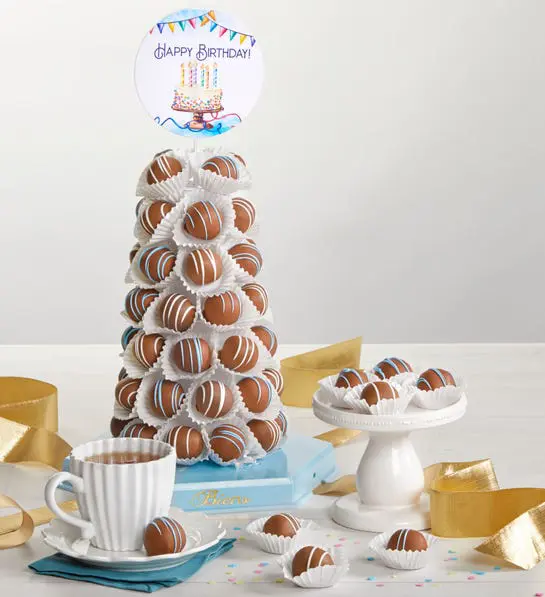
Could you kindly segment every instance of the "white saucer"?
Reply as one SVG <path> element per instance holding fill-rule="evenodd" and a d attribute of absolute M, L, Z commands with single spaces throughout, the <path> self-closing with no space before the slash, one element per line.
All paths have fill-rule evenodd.
<path fill-rule="evenodd" d="M 194 555 L 211 547 L 219 542 L 227 533 L 219 520 L 212 519 L 201 513 L 187 513 L 173 506 L 169 512 L 169 516 L 181 523 L 186 532 L 187 542 L 182 552 L 174 554 L 167 554 L 148 557 L 144 550 L 134 551 L 117 552 L 102 550 L 90 545 L 88 541 L 82 539 L 78 529 L 55 518 L 42 532 L 43 540 L 49 546 L 67 556 L 78 560 L 87 565 L 117 570 L 147 571 L 163 569 L 179 565 Z"/>

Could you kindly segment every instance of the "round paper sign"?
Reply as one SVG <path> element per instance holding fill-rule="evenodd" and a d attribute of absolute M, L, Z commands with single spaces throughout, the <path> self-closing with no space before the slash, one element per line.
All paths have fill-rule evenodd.
<path fill-rule="evenodd" d="M 142 41 L 135 63 L 135 81 L 138 95 L 146 110 L 158 125 L 176 134 L 196 138 L 220 135 L 238 125 L 248 114 L 258 99 L 262 83 L 263 71 L 262 56 L 255 38 L 240 22 L 230 15 L 216 10 L 192 9 L 183 9 L 164 18 L 153 26 Z"/>

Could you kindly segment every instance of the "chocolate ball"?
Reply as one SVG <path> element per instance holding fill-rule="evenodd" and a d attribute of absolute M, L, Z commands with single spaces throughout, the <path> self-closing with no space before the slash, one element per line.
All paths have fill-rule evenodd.
<path fill-rule="evenodd" d="M 157 227 L 166 215 L 173 209 L 173 205 L 171 203 L 164 201 L 154 201 L 146 206 L 139 215 L 139 222 L 146 233 L 152 235 Z"/>
<path fill-rule="evenodd" d="M 261 413 L 265 411 L 270 404 L 274 393 L 272 384 L 269 379 L 258 377 L 245 377 L 236 384 L 241 394 L 243 402 L 249 411 L 255 413 Z"/>
<path fill-rule="evenodd" d="M 153 439 L 157 432 L 157 428 L 145 424 L 140 422 L 132 422 L 125 426 L 122 431 L 120 435 L 122 437 L 140 438 L 147 439 Z"/>
<path fill-rule="evenodd" d="M 160 282 L 164 280 L 169 276 L 173 269 L 176 261 L 176 256 L 167 245 L 157 245 L 144 248 L 140 253 L 138 259 L 138 267 L 144 276 L 151 282 Z"/>
<path fill-rule="evenodd" d="M 147 184 L 152 185 L 164 181 L 175 176 L 183 171 L 183 167 L 180 161 L 173 157 L 162 154 L 157 156 L 150 165 L 147 172 Z"/>
<path fill-rule="evenodd" d="M 243 166 L 246 166 L 246 162 L 245 161 L 241 156 L 237 154 L 233 154 L 233 157 L 237 159 Z"/>
<path fill-rule="evenodd" d="M 115 417 L 112 417 L 110 423 L 110 432 L 113 437 L 119 437 L 124 427 L 127 425 L 128 421 L 119 419 Z"/>
<path fill-rule="evenodd" d="M 194 403 L 195 408 L 199 413 L 208 418 L 213 419 L 225 416 L 230 411 L 233 406 L 233 395 L 230 389 L 222 382 L 215 380 L 207 380 L 198 387 L 195 392 Z"/>
<path fill-rule="evenodd" d="M 147 309 L 159 295 L 159 292 L 153 289 L 145 289 L 136 287 L 131 289 L 127 295 L 125 301 L 125 311 L 129 318 L 135 322 L 141 322 L 142 319 Z"/>
<path fill-rule="evenodd" d="M 379 381 L 375 382 L 371 382 L 365 385 L 361 393 L 361 399 L 366 401 L 369 406 L 376 405 L 381 400 L 398 398 L 398 393 L 395 387 L 393 387 L 388 381 Z"/>
<path fill-rule="evenodd" d="M 183 220 L 183 228 L 188 235 L 201 240 L 210 240 L 215 238 L 221 233 L 223 225 L 223 216 L 214 203 L 210 201 L 199 201 L 188 207 L 186 214 Z"/>
<path fill-rule="evenodd" d="M 158 334 L 147 334 L 143 333 L 138 334 L 134 342 L 134 355 L 138 362 L 145 367 L 150 368 L 154 365 L 159 358 L 165 343 L 164 338 Z"/>
<path fill-rule="evenodd" d="M 276 354 L 278 346 L 277 338 L 274 332 L 269 328 L 265 326 L 255 326 L 251 328 L 252 331 L 259 339 L 267 349 L 272 357 Z"/>
<path fill-rule="evenodd" d="M 209 171 L 219 176 L 234 179 L 238 179 L 238 166 L 236 160 L 228 156 L 216 156 L 211 158 L 202 164 L 202 170 Z"/>
<path fill-rule="evenodd" d="M 341 388 L 350 388 L 365 383 L 369 381 L 368 377 L 364 370 L 361 369 L 345 368 L 339 374 L 334 387 Z"/>
<path fill-rule="evenodd" d="M 264 369 L 262 373 L 266 378 L 270 380 L 273 386 L 279 395 L 281 395 L 283 391 L 284 387 L 284 383 L 282 374 L 278 370 L 274 369 Z"/>
<path fill-rule="evenodd" d="M 121 339 L 121 345 L 123 350 L 125 350 L 132 339 L 140 330 L 137 328 L 132 326 L 128 326 L 124 331 L 122 334 Z"/>
<path fill-rule="evenodd" d="M 179 332 L 184 332 L 193 324 L 196 314 L 196 309 L 189 298 L 181 294 L 171 294 L 161 304 L 158 309 L 158 317 L 160 322 L 163 327 Z"/>
<path fill-rule="evenodd" d="M 132 379 L 127 377 L 127 378 L 120 380 L 115 387 L 115 399 L 119 406 L 129 411 L 133 409 L 138 391 L 141 384 L 142 379 Z"/>
<path fill-rule="evenodd" d="M 238 197 L 231 200 L 235 215 L 234 225 L 241 233 L 246 233 L 250 227 L 255 223 L 256 211 L 254 205 L 247 199 Z"/>
<path fill-rule="evenodd" d="M 201 432 L 195 428 L 187 426 L 177 426 L 170 429 L 165 439 L 165 441 L 175 448 L 178 459 L 189 459 L 196 458 L 201 455 L 204 449 L 204 441 Z"/>
<path fill-rule="evenodd" d="M 295 555 L 292 562 L 292 573 L 293 577 L 297 577 L 311 569 L 322 566 L 335 565 L 331 555 L 321 548 L 314 546 L 306 546 L 299 550 Z"/>
<path fill-rule="evenodd" d="M 426 539 L 423 534 L 415 530 L 407 529 L 401 529 L 393 533 L 388 542 L 386 548 L 390 550 L 401 551 L 425 551 L 429 548 Z"/>
<path fill-rule="evenodd" d="M 234 259 L 235 263 L 251 276 L 255 277 L 260 272 L 262 265 L 262 257 L 258 248 L 254 244 L 247 242 L 243 242 L 235 245 L 229 249 L 228 254 Z"/>
<path fill-rule="evenodd" d="M 243 291 L 252 303 L 260 315 L 264 315 L 268 309 L 269 303 L 268 296 L 267 292 L 264 287 L 257 283 L 250 283 L 242 287 Z"/>
<path fill-rule="evenodd" d="M 138 251 L 140 250 L 141 246 L 139 243 L 135 243 L 130 251 L 129 256 L 129 261 L 131 264 L 133 260 Z"/>
<path fill-rule="evenodd" d="M 241 314 L 241 304 L 240 299 L 236 293 L 232 291 L 226 291 L 224 293 L 206 298 L 203 305 L 203 316 L 205 320 L 212 324 L 219 325 L 231 325 L 237 322 Z"/>
<path fill-rule="evenodd" d="M 431 391 L 447 386 L 456 386 L 454 378 L 450 372 L 444 369 L 430 368 L 421 373 L 421 374 L 417 381 L 417 388 L 424 391 Z"/>
<path fill-rule="evenodd" d="M 183 387 L 178 383 L 163 379 L 159 379 L 151 389 L 151 395 L 149 403 L 149 407 L 152 413 L 159 417 L 169 418 L 178 412 L 182 404 L 185 395 Z"/>
<path fill-rule="evenodd" d="M 263 532 L 271 535 L 287 537 L 294 537 L 301 528 L 301 523 L 296 517 L 290 514 L 282 513 L 280 514 L 276 514 L 268 518 L 263 527 Z"/>
<path fill-rule="evenodd" d="M 178 553 L 182 551 L 186 543 L 186 534 L 181 524 L 173 518 L 165 517 L 158 517 L 148 524 L 144 533 L 144 547 L 148 556 L 154 556 L 164 554 L 169 554 Z"/>
<path fill-rule="evenodd" d="M 219 361 L 227 368 L 237 372 L 246 372 L 252 369 L 257 363 L 259 356 L 259 350 L 256 343 L 248 337 L 236 335 L 230 337 L 224 342 L 223 346 L 219 352 Z"/>
<path fill-rule="evenodd" d="M 184 273 L 194 284 L 202 286 L 215 282 L 222 276 L 223 270 L 223 265 L 220 255 L 209 249 L 197 249 L 188 254 L 185 258 L 184 265 Z"/>
<path fill-rule="evenodd" d="M 284 411 L 280 411 L 275 421 L 280 428 L 282 435 L 286 435 L 287 431 L 288 425 L 287 417 Z"/>
<path fill-rule="evenodd" d="M 202 338 L 192 337 L 194 338 L 185 338 L 175 345 L 172 352 L 172 358 L 179 369 L 186 372 L 195 374 L 200 373 L 210 368 L 212 355 L 210 347 L 206 341 Z"/>
<path fill-rule="evenodd" d="M 277 446 L 282 436 L 281 430 L 275 421 L 254 419 L 248 422 L 248 426 L 251 431 L 262 448 L 267 452 L 269 452 Z"/>
<path fill-rule="evenodd" d="M 125 368 L 123 367 L 122 367 L 119 372 L 118 375 L 118 381 L 119 381 L 129 376 Z"/>
<path fill-rule="evenodd" d="M 242 457 L 246 447 L 246 439 L 243 431 L 234 425 L 230 424 L 224 424 L 215 428 L 210 435 L 210 444 L 211 450 L 225 462 L 231 462 Z"/>
<path fill-rule="evenodd" d="M 412 368 L 411 365 L 402 359 L 394 357 L 384 359 L 373 368 L 373 372 L 381 379 L 388 379 L 396 375 L 408 372 L 412 372 Z"/>

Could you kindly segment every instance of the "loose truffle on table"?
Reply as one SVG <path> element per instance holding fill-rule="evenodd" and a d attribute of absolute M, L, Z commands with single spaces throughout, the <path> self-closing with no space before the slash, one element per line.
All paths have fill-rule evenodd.
<path fill-rule="evenodd" d="M 147 234 L 152 235 L 157 227 L 163 219 L 174 207 L 171 203 L 164 201 L 154 201 L 146 206 L 139 215 L 139 223 Z"/>
<path fill-rule="evenodd" d="M 195 337 L 191 338 L 186 338 L 175 344 L 172 353 L 172 358 L 176 366 L 183 371 L 188 373 L 197 374 L 209 369 L 211 365 L 212 354 L 209 344 L 202 338 Z"/>
<path fill-rule="evenodd" d="M 193 251 L 186 256 L 184 262 L 184 273 L 195 285 L 203 286 L 212 283 L 220 279 L 223 273 L 223 266 L 221 256 L 212 250 L 200 248 Z"/>
<path fill-rule="evenodd" d="M 412 368 L 410 364 L 404 360 L 396 357 L 393 357 L 384 359 L 373 368 L 373 372 L 381 379 L 388 379 L 396 375 L 405 373 L 412 372 Z"/>
<path fill-rule="evenodd" d="M 152 413 L 159 417 L 169 418 L 178 412 L 182 404 L 185 395 L 184 390 L 181 384 L 160 378 L 153 386 L 150 391 L 149 408 Z"/>
<path fill-rule="evenodd" d="M 234 291 L 227 291 L 223 293 L 206 298 L 203 304 L 202 314 L 205 320 L 214 325 L 231 325 L 235 323 L 239 320 L 241 313 L 241 304 L 239 296 Z"/>
<path fill-rule="evenodd" d="M 272 384 L 269 379 L 260 377 L 246 377 L 236 383 L 246 407 L 250 412 L 257 413 L 261 413 L 265 411 L 270 404 L 274 394 L 274 390 Z"/>
<path fill-rule="evenodd" d="M 262 448 L 267 452 L 269 452 L 276 448 L 282 436 L 281 429 L 275 421 L 254 419 L 248 422 L 248 426 L 251 431 Z"/>
<path fill-rule="evenodd" d="M 252 331 L 259 339 L 267 349 L 271 355 L 271 357 L 275 355 L 278 347 L 278 343 L 277 338 L 274 332 L 269 328 L 265 326 L 255 326 L 251 328 Z"/>
<path fill-rule="evenodd" d="M 223 226 L 223 217 L 221 213 L 214 203 L 210 201 L 199 201 L 189 206 L 183 220 L 183 227 L 185 232 L 192 237 L 202 240 L 211 240 L 217 237 L 221 233 Z"/>
<path fill-rule="evenodd" d="M 150 368 L 157 362 L 164 346 L 165 342 L 163 336 L 156 334 L 146 334 L 142 332 L 136 336 L 133 344 L 134 348 L 134 355 L 138 362 L 145 367 Z"/>
<path fill-rule="evenodd" d="M 236 160 L 228 156 L 216 156 L 209 159 L 202 164 L 201 168 L 206 171 L 209 171 L 217 175 L 235 180 L 239 178 L 239 168 Z"/>
<path fill-rule="evenodd" d="M 183 167 L 181 162 L 172 156 L 168 156 L 163 154 L 156 157 L 149 166 L 146 179 L 148 184 L 151 185 L 167 180 L 175 176 L 183 171 Z"/>
<path fill-rule="evenodd" d="M 196 316 L 196 308 L 188 297 L 181 294 L 171 294 L 161 303 L 157 311 L 158 316 L 161 326 L 177 332 L 185 332 L 193 323 Z"/>
<path fill-rule="evenodd" d="M 210 449 L 225 462 L 231 462 L 242 457 L 246 448 L 246 439 L 243 431 L 234 425 L 230 424 L 223 424 L 215 428 L 210 435 Z"/>
<path fill-rule="evenodd" d="M 128 420 L 122 420 L 112 416 L 110 423 L 110 432 L 113 437 L 119 437 L 124 427 L 128 424 Z"/>
<path fill-rule="evenodd" d="M 141 384 L 142 379 L 133 379 L 126 377 L 128 378 L 121 379 L 117 384 L 115 388 L 115 399 L 119 406 L 129 411 L 133 409 L 136 399 L 137 393 Z"/>
<path fill-rule="evenodd" d="M 121 437 L 141 438 L 146 439 L 153 439 L 157 432 L 157 428 L 145 424 L 140 422 L 132 422 L 124 427 L 121 433 Z"/>
<path fill-rule="evenodd" d="M 424 391 L 432 391 L 447 386 L 456 386 L 456 384 L 453 375 L 448 371 L 444 369 L 434 368 L 429 368 L 420 374 L 420 376 L 417 381 L 417 388 Z"/>
<path fill-rule="evenodd" d="M 254 205 L 247 199 L 240 197 L 232 198 L 232 204 L 235 215 L 234 225 L 241 233 L 246 233 L 248 230 L 255 222 L 256 212 Z"/>
<path fill-rule="evenodd" d="M 428 544 L 423 534 L 418 531 L 409 529 L 401 529 L 394 532 L 388 541 L 386 549 L 398 551 L 426 551 L 428 548 Z"/>
<path fill-rule="evenodd" d="M 128 317 L 133 321 L 137 323 L 141 321 L 146 311 L 153 302 L 159 295 L 159 291 L 152 289 L 145 289 L 136 287 L 131 289 L 127 295 L 125 301 L 125 311 Z"/>
<path fill-rule="evenodd" d="M 217 380 L 207 380 L 196 389 L 194 396 L 194 406 L 197 411 L 204 416 L 211 419 L 219 418 L 224 416 L 233 408 L 233 395 L 229 387 Z"/>
<path fill-rule="evenodd" d="M 280 411 L 275 421 L 280 428 L 282 435 L 286 435 L 287 431 L 288 425 L 287 417 L 284 411 Z"/>
<path fill-rule="evenodd" d="M 293 577 L 297 577 L 311 569 L 322 566 L 334 565 L 334 561 L 328 552 L 319 547 L 313 546 L 306 546 L 299 550 L 295 555 L 292 562 L 292 573 Z"/>
<path fill-rule="evenodd" d="M 238 266 L 242 268 L 248 275 L 255 277 L 260 272 L 263 261 L 260 251 L 253 243 L 248 242 L 244 242 L 235 245 L 228 250 L 228 252 Z"/>
<path fill-rule="evenodd" d="M 270 380 L 273 386 L 279 395 L 281 395 L 283 391 L 284 387 L 283 377 L 279 370 L 273 369 L 264 369 L 262 373 L 267 378 Z"/>
<path fill-rule="evenodd" d="M 227 368 L 237 372 L 246 372 L 252 369 L 257 363 L 259 356 L 259 350 L 256 343 L 248 337 L 237 335 L 227 338 L 219 352 L 219 361 Z"/>
<path fill-rule="evenodd" d="M 140 329 L 132 326 L 128 326 L 123 332 L 121 338 L 121 345 L 123 350 L 125 350 L 130 342 L 140 330 Z"/>
<path fill-rule="evenodd" d="M 380 400 L 391 399 L 395 399 L 399 397 L 398 390 L 387 381 L 378 381 L 376 382 L 370 382 L 363 387 L 361 394 L 361 399 L 366 401 L 369 406 L 377 405 Z"/>
<path fill-rule="evenodd" d="M 250 283 L 242 287 L 243 291 L 252 303 L 260 315 L 264 315 L 267 310 L 269 305 L 269 301 L 267 292 L 264 287 L 257 283 Z"/>
<path fill-rule="evenodd" d="M 300 521 L 294 516 L 290 514 L 282 513 L 280 514 L 276 514 L 268 518 L 264 524 L 263 529 L 264 533 L 277 536 L 290 537 L 294 537 L 301 527 Z"/>
<path fill-rule="evenodd" d="M 178 553 L 182 551 L 186 543 L 186 534 L 181 524 L 173 518 L 165 517 L 157 517 L 150 523 L 147 526 L 144 533 L 144 547 L 148 556 L 154 556 L 164 554 L 169 554 Z"/>
<path fill-rule="evenodd" d="M 369 381 L 369 379 L 365 371 L 361 369 L 345 368 L 339 374 L 335 383 L 335 387 L 340 388 L 350 388 L 355 386 L 360 385 Z"/>
<path fill-rule="evenodd" d="M 185 460 L 199 457 L 202 453 L 204 449 L 204 441 L 201 433 L 198 429 L 188 426 L 175 426 L 170 429 L 165 439 L 167 443 L 174 447 L 176 451 L 177 458 Z"/>
<path fill-rule="evenodd" d="M 151 282 L 161 282 L 167 278 L 173 270 L 176 260 L 176 256 L 167 245 L 153 245 L 145 248 L 141 250 L 138 259 L 138 267 L 145 278 Z"/>

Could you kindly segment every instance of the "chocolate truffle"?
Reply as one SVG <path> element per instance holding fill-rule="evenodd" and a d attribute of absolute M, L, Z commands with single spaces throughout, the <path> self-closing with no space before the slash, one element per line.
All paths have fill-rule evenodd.
<path fill-rule="evenodd" d="M 241 156 L 237 154 L 233 154 L 233 157 L 237 159 L 243 166 L 246 166 L 246 162 L 245 161 Z"/>
<path fill-rule="evenodd" d="M 110 423 L 110 430 L 112 437 L 119 437 L 124 427 L 127 425 L 128 421 L 119 419 L 115 417 L 112 417 Z"/>
<path fill-rule="evenodd" d="M 259 339 L 267 349 L 273 357 L 276 353 L 278 346 L 277 338 L 274 332 L 269 328 L 265 326 L 255 326 L 251 328 L 252 331 Z"/>
<path fill-rule="evenodd" d="M 214 203 L 210 201 L 200 201 L 193 204 L 189 207 L 183 220 L 183 227 L 185 232 L 192 237 L 202 240 L 210 240 L 215 238 L 221 233 L 223 225 L 223 219 L 222 215 Z"/>
<path fill-rule="evenodd" d="M 364 370 L 361 369 L 345 368 L 339 374 L 334 387 L 341 388 L 350 388 L 365 383 L 369 381 L 368 377 Z"/>
<path fill-rule="evenodd" d="M 324 549 L 314 546 L 306 546 L 299 550 L 295 555 L 292 562 L 292 573 L 293 577 L 297 577 L 311 569 L 322 566 L 334 565 L 332 557 Z"/>
<path fill-rule="evenodd" d="M 178 383 L 163 379 L 159 379 L 151 389 L 151 398 L 149 402 L 149 407 L 153 414 L 159 417 L 163 417 L 168 418 L 177 413 L 185 396 L 183 387 Z"/>
<path fill-rule="evenodd" d="M 233 406 L 233 395 L 230 389 L 222 382 L 215 380 L 207 380 L 196 389 L 194 397 L 194 405 L 197 412 L 206 417 L 212 419 L 223 417 L 230 411 Z"/>
<path fill-rule="evenodd" d="M 138 259 L 138 267 L 144 276 L 152 282 L 160 282 L 164 280 L 169 276 L 173 269 L 176 261 L 176 256 L 167 245 L 157 245 L 144 248 L 140 253 Z"/>
<path fill-rule="evenodd" d="M 156 157 L 150 165 L 147 174 L 147 184 L 152 185 L 161 182 L 173 177 L 182 172 L 183 167 L 180 161 L 173 157 L 162 154 Z"/>
<path fill-rule="evenodd" d="M 248 426 L 251 431 L 262 448 L 267 452 L 269 452 L 277 446 L 282 436 L 281 430 L 275 421 L 254 419 L 248 422 Z"/>
<path fill-rule="evenodd" d="M 202 338 L 195 337 L 191 338 L 185 338 L 175 345 L 172 352 L 172 358 L 179 369 L 186 372 L 196 374 L 201 373 L 210 368 L 211 362 L 211 350 L 209 344 Z"/>
<path fill-rule="evenodd" d="M 118 381 L 119 381 L 129 376 L 125 368 L 123 367 L 122 367 L 119 372 L 118 375 Z"/>
<path fill-rule="evenodd" d="M 127 377 L 127 378 L 120 380 L 115 387 L 115 397 L 116 401 L 121 407 L 130 411 L 134 407 L 136 396 L 142 380 L 140 379 L 132 379 Z"/>
<path fill-rule="evenodd" d="M 236 160 L 228 156 L 216 156 L 211 158 L 202 164 L 202 170 L 209 171 L 217 175 L 233 179 L 238 179 L 238 166 Z"/>
<path fill-rule="evenodd" d="M 301 527 L 301 524 L 299 520 L 291 514 L 281 513 L 272 516 L 268 518 L 263 527 L 263 532 L 271 535 L 287 537 L 294 537 Z"/>
<path fill-rule="evenodd" d="M 231 200 L 235 215 L 234 225 L 241 233 L 246 233 L 250 227 L 255 223 L 256 211 L 254 205 L 247 199 L 238 197 Z"/>
<path fill-rule="evenodd" d="M 256 413 L 260 413 L 264 412 L 271 402 L 274 392 L 272 384 L 267 378 L 255 377 L 245 377 L 237 383 L 243 401 L 247 409 L 251 412 Z"/>
<path fill-rule="evenodd" d="M 173 518 L 165 517 L 158 517 L 148 524 L 144 533 L 144 547 L 148 556 L 154 556 L 164 554 L 169 554 L 178 553 L 182 551 L 186 543 L 186 534 L 181 524 Z"/>
<path fill-rule="evenodd" d="M 264 369 L 262 373 L 266 378 L 270 380 L 273 386 L 279 395 L 281 395 L 283 391 L 284 387 L 283 377 L 279 370 L 273 369 Z"/>
<path fill-rule="evenodd" d="M 190 459 L 198 457 L 202 454 L 204 447 L 204 442 L 201 432 L 195 428 L 187 426 L 177 426 L 170 429 L 166 437 L 166 442 L 176 449 L 176 454 L 178 459 Z"/>
<path fill-rule="evenodd" d="M 158 430 L 155 427 L 147 425 L 143 423 L 139 422 L 134 422 L 127 424 L 123 429 L 121 433 L 121 437 L 127 437 L 149 439 L 153 439 Z"/>
<path fill-rule="evenodd" d="M 206 298 L 203 305 L 203 316 L 205 320 L 212 324 L 219 325 L 231 325 L 237 322 L 241 314 L 241 304 L 240 299 L 236 293 L 232 291 L 226 291 L 224 293 Z"/>
<path fill-rule="evenodd" d="M 168 213 L 173 209 L 173 205 L 171 203 L 164 201 L 154 201 L 146 206 L 139 215 L 139 222 L 142 227 L 148 234 L 152 235 L 159 224 Z"/>
<path fill-rule="evenodd" d="M 371 382 L 365 385 L 361 393 L 361 399 L 366 401 L 369 406 L 376 405 L 381 400 L 398 398 L 398 392 L 388 381 L 378 381 L 376 382 Z"/>
<path fill-rule="evenodd" d="M 401 551 L 425 551 L 429 548 L 427 542 L 423 534 L 415 530 L 407 529 L 399 529 L 390 537 L 386 548 L 390 550 Z"/>
<path fill-rule="evenodd" d="M 210 435 L 210 446 L 213 452 L 225 462 L 230 462 L 238 459 L 243 456 L 246 445 L 246 440 L 243 431 L 234 425 L 230 424 L 224 424 L 215 428 Z"/>
<path fill-rule="evenodd" d="M 125 311 L 129 318 L 135 322 L 140 322 L 142 319 L 147 309 L 158 296 L 159 295 L 158 291 L 151 289 L 146 289 L 135 287 L 127 294 L 125 301 Z"/>
<path fill-rule="evenodd" d="M 250 283 L 242 287 L 243 292 L 245 293 L 261 316 L 264 315 L 268 308 L 269 303 L 268 296 L 267 292 L 264 287 L 257 283 Z"/>
<path fill-rule="evenodd" d="M 257 344 L 249 338 L 244 336 L 236 335 L 228 338 L 219 352 L 219 358 L 222 364 L 227 368 L 237 372 L 246 372 L 252 369 L 257 363 L 259 356 L 259 350 Z"/>
<path fill-rule="evenodd" d="M 281 431 L 283 435 L 286 435 L 287 431 L 288 425 L 287 417 L 284 411 L 280 411 L 275 421 L 280 428 Z"/>
<path fill-rule="evenodd" d="M 158 317 L 160 322 L 163 327 L 179 332 L 184 332 L 193 324 L 196 314 L 196 309 L 189 298 L 180 294 L 171 294 L 161 304 L 158 309 Z"/>
<path fill-rule="evenodd" d="M 222 275 L 223 271 L 223 265 L 220 255 L 209 249 L 197 249 L 188 254 L 185 258 L 184 265 L 184 273 L 194 284 L 202 286 L 212 283 L 219 279 Z"/>
<path fill-rule="evenodd" d="M 381 379 L 388 379 L 396 375 L 408 372 L 412 372 L 412 366 L 402 359 L 394 357 L 384 359 L 373 368 L 373 372 Z"/>
<path fill-rule="evenodd" d="M 165 342 L 164 338 L 158 334 L 146 334 L 142 332 L 136 338 L 133 345 L 134 347 L 134 357 L 145 367 L 150 368 L 155 364 L 159 357 L 164 346 Z"/>
<path fill-rule="evenodd" d="M 456 386 L 454 378 L 450 372 L 444 369 L 430 368 L 421 373 L 421 374 L 417 381 L 417 388 L 424 391 L 431 391 L 447 386 Z"/>
<path fill-rule="evenodd" d="M 142 246 L 138 243 L 135 243 L 130 251 L 129 256 L 129 261 L 131 264 L 136 254 L 139 250 L 141 247 Z"/>
<path fill-rule="evenodd" d="M 254 244 L 247 242 L 243 242 L 235 245 L 229 249 L 228 254 L 234 259 L 235 263 L 251 276 L 255 277 L 260 272 L 262 265 L 262 257 L 258 248 Z"/>
<path fill-rule="evenodd" d="M 137 328 L 132 326 L 128 326 L 124 331 L 122 334 L 121 339 L 121 345 L 123 350 L 125 350 L 132 339 L 140 330 Z"/>

